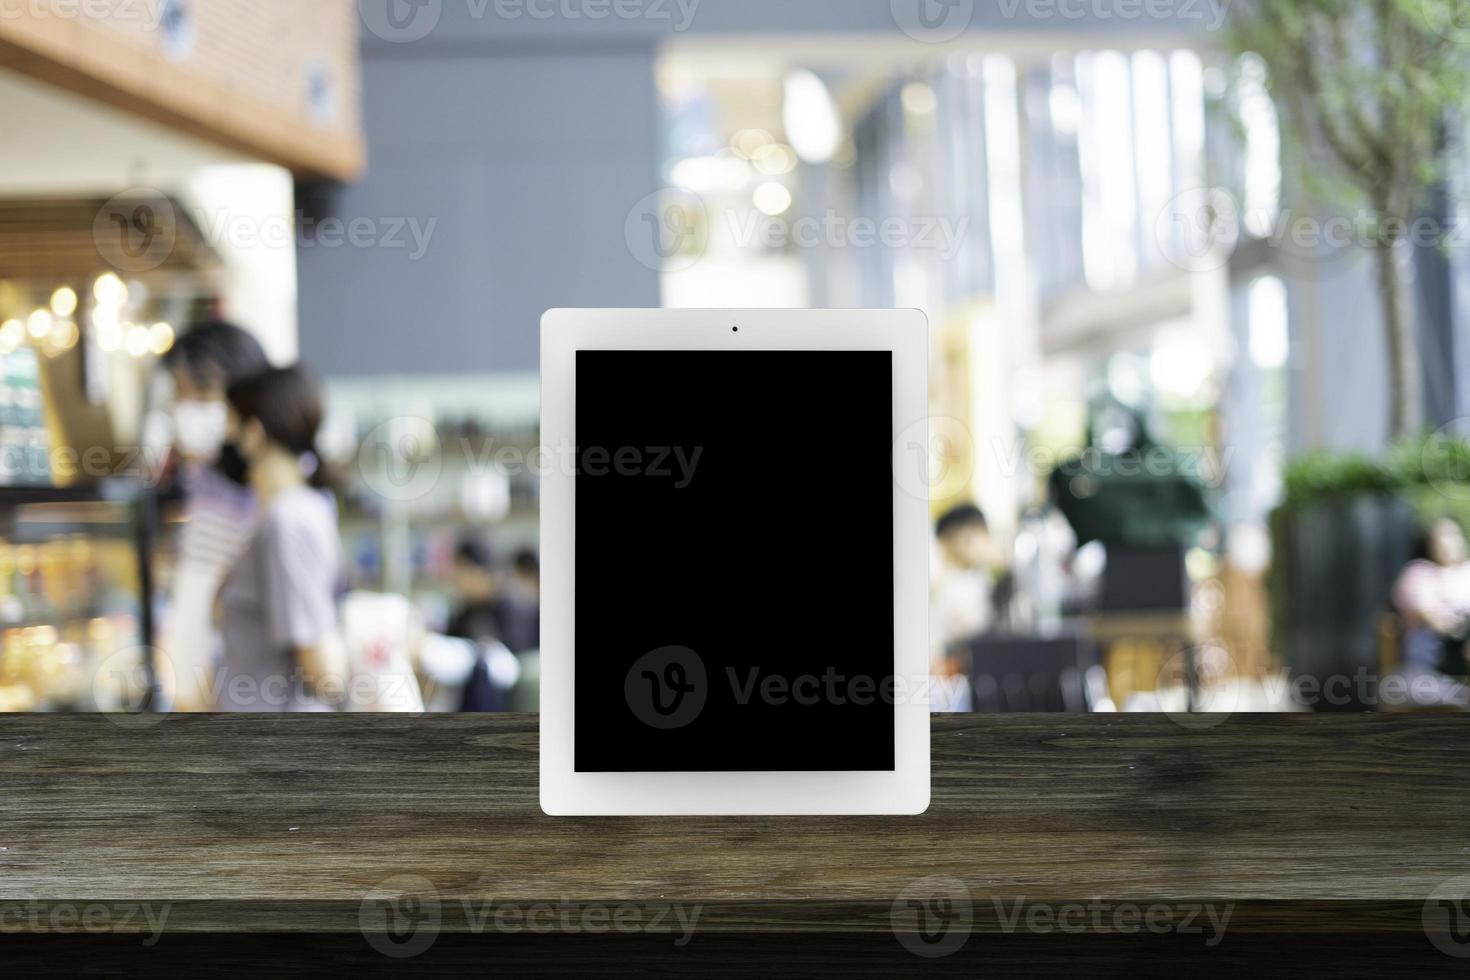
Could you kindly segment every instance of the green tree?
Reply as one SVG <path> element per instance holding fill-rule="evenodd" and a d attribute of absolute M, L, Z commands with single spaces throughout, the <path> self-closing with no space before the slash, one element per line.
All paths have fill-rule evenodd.
<path fill-rule="evenodd" d="M 1415 435 L 1424 427 L 1421 367 L 1413 304 L 1400 266 L 1408 260 L 1411 221 L 1422 212 L 1428 192 L 1442 178 L 1445 165 L 1443 126 L 1470 98 L 1470 23 L 1463 0 L 1237 0 L 1232 19 L 1231 43 L 1238 53 L 1254 52 L 1266 62 L 1269 88 L 1282 113 L 1285 135 L 1297 142 L 1305 183 L 1366 211 L 1388 352 L 1391 396 L 1390 433 L 1399 439 Z"/>

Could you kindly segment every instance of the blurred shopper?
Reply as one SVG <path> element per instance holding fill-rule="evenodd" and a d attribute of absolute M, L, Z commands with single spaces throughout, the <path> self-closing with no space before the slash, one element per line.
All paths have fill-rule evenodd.
<path fill-rule="evenodd" d="M 943 647 L 981 634 L 991 626 L 994 618 L 992 593 L 994 585 L 993 567 L 996 563 L 996 552 L 984 513 L 973 504 L 961 504 L 944 513 L 937 521 L 935 529 L 938 547 L 938 565 L 932 591 L 931 642 Z"/>
<path fill-rule="evenodd" d="M 944 513 L 936 522 L 937 562 L 931 587 L 930 633 L 934 654 L 932 670 L 936 680 L 933 708 L 937 711 L 966 711 L 970 706 L 968 685 L 969 661 L 963 642 L 983 634 L 993 623 L 993 578 L 991 570 L 995 562 L 995 550 L 984 513 L 974 504 L 960 504 Z"/>
<path fill-rule="evenodd" d="M 1401 573 L 1394 591 L 1395 604 L 1405 620 L 1403 659 L 1409 665 L 1457 675 L 1466 673 L 1465 644 L 1470 631 L 1470 555 L 1463 529 L 1457 521 L 1447 517 L 1433 521 L 1416 545 L 1416 556 Z"/>
<path fill-rule="evenodd" d="M 502 595 L 501 580 L 489 550 L 478 541 L 465 540 L 457 547 L 453 575 L 462 604 L 448 624 L 447 635 L 470 641 L 474 648 L 472 668 L 463 685 L 460 710 L 466 712 L 492 712 L 508 710 L 509 692 L 520 676 L 520 667 L 511 649 L 504 641 L 508 624 L 512 630 L 523 628 L 512 619 L 507 622 L 508 597 Z"/>
<path fill-rule="evenodd" d="M 339 703 L 346 680 L 346 660 L 337 627 L 336 591 L 341 563 L 336 508 L 315 443 L 324 411 L 318 383 L 302 368 L 271 369 L 236 383 L 228 390 L 230 439 L 223 455 L 236 458 L 259 503 L 259 522 L 244 554 L 229 574 L 220 593 L 223 662 L 216 708 L 243 711 L 317 711 Z"/>
<path fill-rule="evenodd" d="M 482 643 L 499 640 L 501 636 L 498 597 L 498 581 L 491 552 L 478 541 L 467 539 L 458 544 L 451 575 L 460 604 L 450 618 L 445 635 Z"/>
<path fill-rule="evenodd" d="M 499 604 L 499 617 L 502 640 L 511 651 L 519 655 L 539 649 L 539 610 L 540 598 L 539 557 L 533 549 L 522 549 L 514 555 L 510 579 Z"/>
<path fill-rule="evenodd" d="M 269 368 L 262 346 L 244 329 L 221 320 L 198 323 L 181 336 L 162 362 L 172 378 L 174 394 L 172 416 L 177 483 L 185 496 L 184 523 L 179 536 L 179 553 L 162 636 L 167 668 L 160 672 L 167 699 L 176 710 L 206 710 L 210 705 L 209 678 L 219 653 L 212 621 L 215 596 L 227 572 L 244 549 L 254 528 L 255 496 L 245 483 L 237 456 L 222 454 L 228 423 L 227 389 L 235 382 Z"/>

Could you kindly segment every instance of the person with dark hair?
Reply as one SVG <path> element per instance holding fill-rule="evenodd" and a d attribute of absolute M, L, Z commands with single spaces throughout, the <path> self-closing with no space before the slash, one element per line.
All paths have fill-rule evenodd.
<path fill-rule="evenodd" d="M 232 463 L 221 456 L 228 425 L 227 391 L 230 385 L 270 367 L 263 348 L 251 334 L 231 323 L 215 320 L 195 324 L 184 332 L 161 361 L 173 387 L 172 423 L 177 485 L 185 497 L 184 520 L 179 536 L 176 568 L 161 636 L 162 651 L 171 668 L 161 672 L 167 702 L 177 710 L 206 710 L 210 705 L 209 676 L 218 652 L 212 619 L 215 596 L 225 575 L 243 551 L 255 524 L 255 499 Z"/>
<path fill-rule="evenodd" d="M 498 581 L 491 552 L 480 541 L 466 538 L 457 545 L 452 572 L 452 579 L 461 604 L 451 617 L 446 630 L 446 635 L 480 643 L 501 639 L 497 605 L 498 593 Z"/>
<path fill-rule="evenodd" d="M 962 503 L 952 507 L 941 515 L 936 521 L 935 532 L 937 538 L 942 542 L 959 540 L 955 536 L 970 528 L 980 532 L 988 532 L 988 523 L 983 513 L 978 506 L 968 503 Z"/>
<path fill-rule="evenodd" d="M 1403 659 L 1407 664 L 1452 675 L 1464 675 L 1467 669 L 1465 654 L 1466 640 L 1470 632 L 1470 552 L 1463 529 L 1453 518 L 1441 517 L 1428 526 L 1417 543 L 1415 558 L 1404 568 L 1395 586 L 1394 601 L 1404 621 Z"/>
<path fill-rule="evenodd" d="M 461 696 L 459 710 L 466 712 L 496 712 L 506 710 L 508 701 L 506 689 L 494 680 L 490 659 L 496 657 L 511 659 L 511 652 L 502 644 L 500 577 L 491 551 L 477 539 L 465 538 L 457 545 L 452 576 L 461 603 L 446 627 L 446 635 L 469 641 L 474 648 L 474 661 Z"/>
<path fill-rule="evenodd" d="M 326 489 L 330 484 L 315 445 L 324 412 L 318 381 L 301 367 L 268 370 L 235 383 L 228 390 L 230 436 L 223 451 L 238 460 L 242 473 L 258 499 L 260 518 L 245 553 L 227 577 L 219 594 L 224 657 L 216 709 L 246 711 L 321 711 L 343 692 L 348 667 L 339 637 L 336 592 L 342 561 L 335 502 Z"/>
<path fill-rule="evenodd" d="M 993 622 L 993 569 L 999 562 L 986 519 L 980 508 L 969 502 L 949 508 L 935 523 L 936 546 L 931 593 L 930 633 L 933 650 L 933 673 L 939 681 L 933 701 L 934 710 L 965 711 L 969 706 L 967 680 L 968 666 L 962 642 L 984 633 Z"/>
<path fill-rule="evenodd" d="M 539 618 L 540 600 L 539 557 L 533 549 L 523 548 L 515 553 L 512 562 L 512 572 L 499 604 L 499 618 L 502 640 L 513 653 L 520 654 L 539 649 Z"/>
<path fill-rule="evenodd" d="M 214 463 L 225 436 L 227 417 L 226 392 L 233 383 L 267 369 L 269 364 L 263 348 L 253 336 L 238 326 L 224 321 L 216 320 L 196 324 L 183 333 L 161 361 L 172 378 L 174 386 L 173 418 L 176 450 L 190 463 Z"/>

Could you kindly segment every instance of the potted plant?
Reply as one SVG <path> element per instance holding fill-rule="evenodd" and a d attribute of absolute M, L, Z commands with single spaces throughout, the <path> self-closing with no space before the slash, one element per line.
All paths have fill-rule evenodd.
<path fill-rule="evenodd" d="M 1447 439 L 1419 440 L 1424 427 L 1423 370 L 1407 266 L 1424 227 L 1414 223 L 1446 172 L 1444 127 L 1470 95 L 1470 35 L 1456 0 L 1239 0 L 1232 12 L 1231 48 L 1260 57 L 1282 120 L 1283 142 L 1290 146 L 1303 186 L 1321 202 L 1355 211 L 1372 259 L 1387 353 L 1390 447 L 1383 458 L 1316 453 L 1294 460 L 1287 471 L 1285 502 L 1272 518 L 1275 559 L 1272 575 L 1273 628 L 1295 676 L 1373 677 L 1378 667 L 1379 621 L 1388 611 L 1394 579 L 1410 556 L 1416 523 L 1434 512 L 1453 508 L 1465 480 L 1463 447 Z M 1327 706 L 1358 707 L 1371 695 L 1367 685 L 1353 681 L 1344 696 L 1317 700 Z"/>
<path fill-rule="evenodd" d="M 1381 460 L 1355 454 L 1313 453 L 1291 462 L 1286 473 L 1284 502 L 1271 518 L 1274 555 L 1271 586 L 1272 619 L 1277 649 L 1283 651 L 1294 679 L 1312 678 L 1323 692 L 1313 703 L 1320 708 L 1362 709 L 1372 701 L 1379 660 L 1379 622 L 1389 611 L 1394 582 L 1411 556 L 1417 532 L 1437 517 L 1450 516 L 1470 528 L 1470 450 L 1463 441 L 1441 434 L 1422 439 L 1397 442 Z M 1335 692 L 1324 688 L 1327 678 L 1339 678 Z"/>

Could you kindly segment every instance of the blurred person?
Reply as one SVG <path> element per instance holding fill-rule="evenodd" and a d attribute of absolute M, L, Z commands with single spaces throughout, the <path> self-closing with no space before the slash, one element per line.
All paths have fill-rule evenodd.
<path fill-rule="evenodd" d="M 526 548 L 518 551 L 513 558 L 511 575 L 500 602 L 499 620 L 502 640 L 513 653 L 520 654 L 539 649 L 539 622 L 540 600 L 539 557 L 534 550 Z"/>
<path fill-rule="evenodd" d="M 1416 543 L 1415 556 L 1399 575 L 1394 591 L 1394 602 L 1404 620 L 1403 659 L 1409 665 L 1455 675 L 1467 672 L 1464 654 L 1466 638 L 1470 633 L 1470 553 L 1462 526 L 1453 518 L 1443 517 L 1432 522 Z"/>
<path fill-rule="evenodd" d="M 233 384 L 229 390 L 229 438 L 221 455 L 238 458 L 242 471 L 258 502 L 259 519 L 245 551 L 228 575 L 219 593 L 223 655 L 216 707 L 220 710 L 257 711 L 324 711 L 346 683 L 347 662 L 339 634 L 336 595 L 342 561 L 336 507 L 316 444 L 324 411 L 318 383 L 302 367 L 271 369 Z"/>
<path fill-rule="evenodd" d="M 237 456 L 223 454 L 228 424 L 227 390 L 233 384 L 270 367 L 261 344 L 244 329 L 222 320 L 197 323 L 183 333 L 161 362 L 173 382 L 173 459 L 169 461 L 184 499 L 184 522 L 179 536 L 176 570 L 161 636 L 165 662 L 173 667 L 159 672 L 166 702 L 175 710 L 206 710 L 211 704 L 206 681 L 219 652 L 212 620 L 215 596 L 228 570 L 246 546 L 255 524 L 255 494 L 245 483 Z"/>
<path fill-rule="evenodd" d="M 478 541 L 467 539 L 457 545 L 451 576 L 459 603 L 446 628 L 446 635 L 481 643 L 499 640 L 501 636 L 499 606 L 499 581 L 490 551 Z"/>
<path fill-rule="evenodd" d="M 502 581 L 490 551 L 478 541 L 464 539 L 456 550 L 453 576 L 461 604 L 447 627 L 447 635 L 471 641 L 474 648 L 474 659 L 463 688 L 459 709 L 464 712 L 495 712 L 508 710 L 509 691 L 519 677 L 519 666 L 505 640 L 510 599 L 503 594 Z M 520 629 L 511 615 L 508 622 L 512 629 Z"/>
<path fill-rule="evenodd" d="M 935 525 L 938 563 L 932 588 L 932 642 L 941 647 L 974 637 L 986 631 L 994 621 L 993 592 L 995 581 L 993 570 L 997 556 L 986 518 L 980 508 L 972 504 L 959 504 L 941 515 Z"/>
<path fill-rule="evenodd" d="M 962 643 L 985 632 L 993 623 L 993 567 L 996 563 L 996 552 L 985 516 L 977 505 L 966 503 L 955 506 L 940 516 L 935 525 L 937 563 L 931 585 L 930 641 L 934 652 L 932 672 L 937 681 L 933 707 L 937 711 L 963 711 L 969 709 L 968 658 Z"/>
<path fill-rule="evenodd" d="M 225 321 L 215 320 L 198 323 L 186 330 L 162 359 L 162 364 L 172 378 L 174 389 L 173 409 L 175 448 L 186 467 L 196 468 L 220 463 L 219 454 L 225 443 L 228 420 L 227 391 L 232 384 L 269 368 L 269 363 L 261 344 L 244 329 Z"/>

